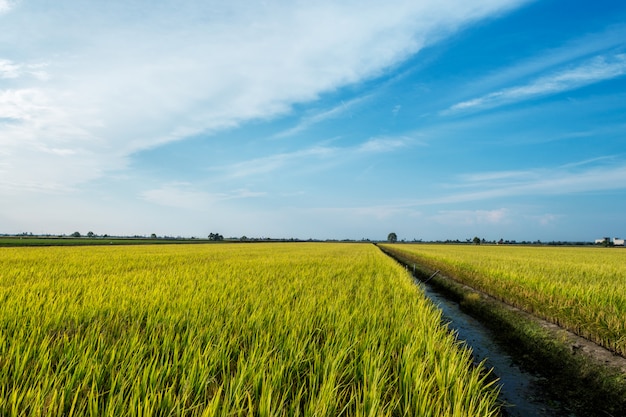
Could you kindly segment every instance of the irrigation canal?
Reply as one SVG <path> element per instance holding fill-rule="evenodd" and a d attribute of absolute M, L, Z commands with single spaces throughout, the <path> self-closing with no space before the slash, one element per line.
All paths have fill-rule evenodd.
<path fill-rule="evenodd" d="M 509 342 L 504 342 L 502 336 L 492 329 L 499 327 L 489 326 L 465 311 L 455 299 L 440 289 L 439 285 L 450 278 L 443 276 L 433 279 L 439 271 L 428 277 L 426 270 L 416 269 L 416 264 L 401 258 L 390 251 L 380 248 L 383 252 L 397 261 L 409 271 L 413 267 L 413 278 L 432 302 L 438 306 L 449 329 L 455 333 L 459 341 L 472 349 L 475 363 L 483 362 L 486 369 L 491 370 L 491 375 L 498 379 L 497 383 L 500 388 L 500 399 L 503 404 L 501 415 L 511 417 L 609 417 L 626 416 L 626 397 L 621 374 L 626 377 L 626 359 L 612 354 L 607 350 L 551 324 L 543 323 L 542 327 L 549 327 L 553 337 L 568 342 L 573 355 L 579 350 L 582 355 L 605 364 L 617 373 L 600 375 L 601 380 L 595 380 L 589 368 L 571 373 L 572 367 L 581 366 L 579 362 L 568 364 L 559 361 L 568 360 L 563 357 L 557 359 L 540 354 L 534 357 L 542 348 L 543 341 L 539 342 L 538 350 L 531 354 L 531 362 L 539 367 L 529 365 L 528 355 L 523 353 Z M 616 384 L 607 383 L 604 378 L 616 378 Z M 520 316 L 519 320 L 528 320 Z M 518 350 L 512 355 L 511 350 Z"/>
<path fill-rule="evenodd" d="M 416 279 L 417 283 L 421 286 L 426 294 L 442 311 L 445 320 L 449 322 L 448 327 L 457 334 L 457 338 L 472 348 L 475 362 L 485 361 L 486 369 L 492 369 L 493 374 L 499 379 L 498 383 L 501 387 L 500 399 L 507 405 L 503 407 L 509 417 L 521 417 L 534 416 L 539 417 L 568 416 L 572 413 L 550 399 L 545 397 L 539 385 L 540 377 L 536 376 L 524 371 L 517 366 L 512 358 L 494 339 L 493 333 L 480 322 L 463 312 L 457 303 L 440 294 L 427 283 L 425 284 Z"/>

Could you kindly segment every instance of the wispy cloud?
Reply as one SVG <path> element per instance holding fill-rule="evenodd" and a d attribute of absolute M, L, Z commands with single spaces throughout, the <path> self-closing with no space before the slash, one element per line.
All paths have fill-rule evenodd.
<path fill-rule="evenodd" d="M 418 143 L 422 144 L 411 136 L 395 136 L 391 137 L 378 137 L 372 138 L 361 144 L 356 147 L 356 151 L 360 153 L 378 153 L 391 152 Z"/>
<path fill-rule="evenodd" d="M 615 163 L 607 165 L 590 164 L 595 161 L 600 162 L 600 158 L 596 159 L 564 165 L 553 169 L 545 168 L 532 170 L 477 173 L 459 176 L 459 182 L 454 184 L 448 184 L 446 188 L 451 191 L 455 189 L 464 191 L 447 193 L 431 199 L 418 200 L 409 204 L 421 205 L 446 204 L 486 200 L 504 197 L 510 197 L 544 195 L 560 195 L 590 193 L 609 190 L 626 190 L 626 164 Z M 589 165 L 584 170 L 579 167 Z"/>
<path fill-rule="evenodd" d="M 31 76 L 39 80 L 48 80 L 49 76 L 45 69 L 48 65 L 44 63 L 34 64 L 22 64 L 6 59 L 0 59 L 0 79 L 16 79 L 25 75 Z"/>
<path fill-rule="evenodd" d="M 380 221 L 394 218 L 400 216 L 404 217 L 408 216 L 413 217 L 419 217 L 421 213 L 413 209 L 405 207 L 393 205 L 373 205 L 371 206 L 343 207 L 320 207 L 307 209 L 308 212 L 317 213 L 329 214 L 346 218 L 357 218 L 372 219 Z"/>
<path fill-rule="evenodd" d="M 15 1 L 9 0 L 0 0 L 0 14 L 5 13 L 11 10 L 14 6 L 15 5 Z"/>
<path fill-rule="evenodd" d="M 173 182 L 161 185 L 161 187 L 144 191 L 140 194 L 141 198 L 151 203 L 166 206 L 191 210 L 206 210 L 219 201 L 238 199 L 255 198 L 264 196 L 267 193 L 261 192 L 256 192 L 245 189 L 239 189 L 231 191 L 227 193 L 213 193 L 197 190 L 192 184 L 184 182 Z"/>
<path fill-rule="evenodd" d="M 35 130 L 36 126 L 36 122 L 46 122 L 46 118 L 51 116 L 56 110 L 51 104 L 45 93 L 39 89 L 35 88 L 30 88 L 26 89 L 16 89 L 0 90 L 0 116 L 21 121 L 25 123 L 32 123 L 30 127 L 29 131 Z M 54 119 L 58 121 L 60 115 L 56 113 Z M 49 123 L 53 120 L 47 120 Z"/>
<path fill-rule="evenodd" d="M 572 68 L 562 69 L 548 75 L 537 78 L 526 84 L 503 89 L 477 98 L 457 103 L 443 113 L 448 114 L 466 110 L 491 108 L 544 96 L 577 89 L 588 85 L 626 75 L 626 54 L 616 54 L 607 56 L 598 56 Z"/>
<path fill-rule="evenodd" d="M 434 221 L 448 225 L 457 225 L 461 224 L 465 225 L 502 224 L 511 223 L 511 214 L 509 209 L 503 208 L 491 210 L 457 210 L 441 211 L 430 217 Z"/>
<path fill-rule="evenodd" d="M 338 148 L 323 146 L 316 146 L 306 149 L 292 152 L 276 154 L 260 158 L 253 159 L 236 163 L 226 167 L 213 168 L 214 171 L 227 172 L 228 178 L 241 178 L 270 173 L 280 169 L 288 165 L 300 164 L 304 160 L 313 159 L 326 159 L 334 157 L 338 153 Z"/>
<path fill-rule="evenodd" d="M 0 78 L 17 78 L 20 74 L 20 66 L 8 60 L 0 60 Z M 0 2 L 0 13 L 2 7 Z"/>
<path fill-rule="evenodd" d="M 530 58 L 517 60 L 510 66 L 493 69 L 482 77 L 474 79 L 462 86 L 458 86 L 457 93 L 464 97 L 483 96 L 485 91 L 497 91 L 507 88 L 507 86 L 524 84 L 522 80 L 537 79 L 543 76 L 577 66 L 593 57 L 610 56 L 623 49 L 626 36 L 626 25 L 611 26 L 602 31 L 591 33 L 572 39 L 557 47 L 538 51 Z"/>
<path fill-rule="evenodd" d="M 13 1 L 0 0 L 0 14 L 11 10 L 11 19 L 3 19 L 2 40 L 14 44 L 13 53 L 1 57 L 0 77 L 9 82 L 20 82 L 0 91 L 0 118 L 20 123 L 0 123 L 0 138 L 12 137 L 12 167 L 0 180 L 6 182 L 50 181 L 49 175 L 23 177 L 21 173 L 29 170 L 33 150 L 49 148 L 67 149 L 80 148 L 86 161 L 66 154 L 65 165 L 43 152 L 36 157 L 46 172 L 83 167 L 82 175 L 58 175 L 70 186 L 126 165 L 126 161 L 133 153 L 202 133 L 209 134 L 253 120 L 266 119 L 289 113 L 295 104 L 314 101 L 323 94 L 379 76 L 415 53 L 468 23 L 506 11 L 526 2 L 521 0 L 467 2 L 458 0 L 441 1 L 341 2 L 325 1 L 309 3 L 259 2 L 187 2 L 182 7 L 178 2 L 166 1 L 156 9 L 148 2 L 92 4 L 81 9 L 81 19 L 75 19 L 75 2 L 60 0 L 52 5 L 24 3 L 12 9 Z M 346 108 L 341 106 L 305 119 L 287 135 L 342 114 Z M 45 68 L 36 68 L 20 62 L 21 50 L 47 63 Z M 39 29 L 31 34 L 22 28 L 25 20 Z M 321 23 L 333 31 L 319 30 Z M 358 101 L 347 102 L 347 107 L 358 105 Z M 54 13 L 47 13 L 47 7 L 54 7 Z"/>
<path fill-rule="evenodd" d="M 544 213 L 544 214 L 533 216 L 530 217 L 542 226 L 547 226 L 553 224 L 562 218 L 562 217 L 563 216 L 550 213 Z"/>
<path fill-rule="evenodd" d="M 338 146 L 318 145 L 291 152 L 285 152 L 235 163 L 230 165 L 212 168 L 213 172 L 225 172 L 227 178 L 241 178 L 254 176 L 262 174 L 268 174 L 287 167 L 308 166 L 314 165 L 311 161 L 331 161 L 336 163 L 358 157 L 365 157 L 369 155 L 395 151 L 412 145 L 419 142 L 409 136 L 402 136 L 398 137 L 375 137 L 353 146 Z"/>
<path fill-rule="evenodd" d="M 538 207 L 516 206 L 510 208 L 504 207 L 493 209 L 463 210 L 440 210 L 432 214 L 424 216 L 432 223 L 449 230 L 454 230 L 456 236 L 467 234 L 466 239 L 472 236 L 487 237 L 493 239 L 501 238 L 503 234 L 510 234 L 510 230 L 519 230 L 522 236 L 536 236 L 565 219 L 562 215 L 538 211 Z"/>
<path fill-rule="evenodd" d="M 474 185 L 482 184 L 487 182 L 491 183 L 509 180 L 530 179 L 539 177 L 541 173 L 530 171 L 519 170 L 515 171 L 506 171 L 484 172 L 466 174 L 462 174 L 460 177 L 464 183 Z"/>
<path fill-rule="evenodd" d="M 356 98 L 348 101 L 342 102 L 337 106 L 314 114 L 304 116 L 296 126 L 278 133 L 275 137 L 278 138 L 283 138 L 293 136 L 306 130 L 317 124 L 321 123 L 327 120 L 341 117 L 356 107 L 369 100 L 374 96 L 372 95 L 368 95 Z"/>

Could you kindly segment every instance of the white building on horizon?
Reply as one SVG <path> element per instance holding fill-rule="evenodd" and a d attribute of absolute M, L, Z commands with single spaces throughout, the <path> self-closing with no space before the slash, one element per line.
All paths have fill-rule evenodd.
<path fill-rule="evenodd" d="M 625 239 L 617 238 L 619 237 L 614 237 L 613 240 L 613 246 L 626 246 L 625 243 Z M 595 240 L 595 244 L 605 244 L 607 245 L 611 243 L 611 238 L 607 237 L 603 237 L 605 238 Z"/>

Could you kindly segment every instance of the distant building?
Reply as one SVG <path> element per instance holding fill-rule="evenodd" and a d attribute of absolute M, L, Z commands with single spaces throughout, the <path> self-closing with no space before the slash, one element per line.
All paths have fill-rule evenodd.
<path fill-rule="evenodd" d="M 607 237 L 603 237 L 605 238 L 595 240 L 595 244 L 599 245 L 610 246 L 610 245 L 615 246 L 626 246 L 625 243 L 625 239 L 614 237 L 611 243 L 611 238 Z"/>

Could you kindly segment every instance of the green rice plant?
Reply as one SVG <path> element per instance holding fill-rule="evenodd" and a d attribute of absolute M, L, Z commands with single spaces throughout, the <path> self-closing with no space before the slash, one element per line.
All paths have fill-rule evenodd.
<path fill-rule="evenodd" d="M 405 244 L 401 245 L 382 245 L 387 249 L 400 253 L 427 267 L 440 270 L 471 286 L 486 292 L 502 300 L 563 326 L 621 355 L 626 357 L 626 251 L 617 248 L 577 247 L 536 247 L 522 246 Z"/>
<path fill-rule="evenodd" d="M 498 415 L 497 387 L 486 381 L 487 371 L 481 366 L 472 366 L 471 353 L 442 325 L 441 314 L 424 296 L 404 270 L 370 244 L 273 243 L 253 244 L 0 248 L 0 416 L 488 416 Z"/>

